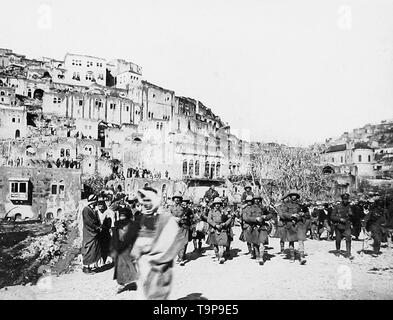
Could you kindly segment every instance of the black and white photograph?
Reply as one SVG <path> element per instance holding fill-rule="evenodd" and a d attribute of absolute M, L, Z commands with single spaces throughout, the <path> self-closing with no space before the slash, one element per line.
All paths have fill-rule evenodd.
<path fill-rule="evenodd" d="M 199 301 L 199 308 L 190 310 L 158 304 L 151 311 L 154 320 L 163 315 L 186 318 L 192 313 L 227 316 L 239 314 L 242 300 L 393 300 L 393 0 L 96 0 L 12 0 L 1 4 L 0 35 L 0 300 L 146 300 Z M 210 300 L 227 300 L 225 305 L 208 306 Z M 299 307 L 292 312 L 305 315 Z"/>

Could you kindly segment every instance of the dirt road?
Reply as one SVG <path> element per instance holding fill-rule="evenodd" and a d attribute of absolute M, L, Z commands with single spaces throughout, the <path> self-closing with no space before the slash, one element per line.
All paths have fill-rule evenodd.
<path fill-rule="evenodd" d="M 192 243 L 189 244 L 188 252 L 191 260 L 184 266 L 176 265 L 174 271 L 174 280 L 171 299 L 187 298 L 196 299 L 200 298 L 213 299 L 329 299 L 393 299 L 393 254 L 386 246 L 382 248 L 382 253 L 377 259 L 366 253 L 362 255 L 359 253 L 362 247 L 362 241 L 353 241 L 353 253 L 355 258 L 352 262 L 342 257 L 337 257 L 332 253 L 335 247 L 334 242 L 310 240 L 306 241 L 307 263 L 302 267 L 298 262 L 293 263 L 278 253 L 279 249 L 278 239 L 270 239 L 269 248 L 265 265 L 260 266 L 246 254 L 247 249 L 246 245 L 238 240 L 240 230 L 236 228 L 232 252 L 233 258 L 221 265 L 213 261 L 213 251 L 208 249 L 201 255 L 192 253 Z M 136 293 L 132 291 L 116 294 L 117 283 L 112 280 L 113 274 L 113 269 L 93 275 L 83 274 L 79 265 L 74 272 L 56 277 L 42 278 L 37 285 L 16 286 L 0 289 L 0 299 L 118 299 L 122 300 L 135 299 Z M 371 250 L 371 241 L 368 242 L 367 250 Z M 341 249 L 345 248 L 344 241 Z"/>

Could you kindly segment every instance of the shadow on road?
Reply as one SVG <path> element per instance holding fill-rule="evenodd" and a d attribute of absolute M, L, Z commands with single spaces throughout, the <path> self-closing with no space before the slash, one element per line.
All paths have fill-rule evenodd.
<path fill-rule="evenodd" d="M 332 250 L 328 251 L 328 253 L 336 255 L 337 253 L 341 256 L 345 256 L 344 257 L 346 256 L 346 251 L 344 250 L 338 250 L 340 251 L 335 250 Z"/>
<path fill-rule="evenodd" d="M 232 260 L 234 258 L 239 256 L 239 254 L 237 253 L 241 252 L 241 250 L 237 248 L 233 249 L 231 249 L 229 250 L 229 254 L 226 255 L 227 259 L 228 260 Z"/>
<path fill-rule="evenodd" d="M 363 252 L 365 254 L 375 256 L 375 255 L 379 255 L 382 253 L 376 253 L 372 250 L 361 250 L 356 252 L 359 254 L 361 254 Z"/>
<path fill-rule="evenodd" d="M 104 265 L 95 269 L 94 268 L 95 273 L 99 273 L 104 272 L 108 270 L 109 270 L 114 267 L 114 265 L 112 261 L 111 263 Z"/>
<path fill-rule="evenodd" d="M 264 259 L 265 261 L 269 261 L 273 258 L 277 256 L 273 254 L 271 254 L 265 251 L 264 255 Z"/>
<path fill-rule="evenodd" d="M 209 300 L 205 297 L 200 293 L 191 293 L 184 297 L 177 299 L 180 300 Z"/>

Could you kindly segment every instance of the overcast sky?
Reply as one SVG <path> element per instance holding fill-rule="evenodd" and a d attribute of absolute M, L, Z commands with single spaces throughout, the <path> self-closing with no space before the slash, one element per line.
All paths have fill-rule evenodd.
<path fill-rule="evenodd" d="M 174 91 L 179 95 L 196 98 L 212 109 L 235 129 L 250 130 L 251 138 L 295 145 L 319 142 L 365 124 L 393 118 L 393 0 L 350 0 L 346 1 L 326 0 L 203 0 L 153 1 L 115 0 L 107 1 L 13 0 L 2 4 L 2 16 L 0 20 L 0 45 L 31 57 L 47 56 L 63 59 L 66 52 L 89 54 L 107 59 L 120 58 L 130 60 L 142 66 L 144 79 Z"/>

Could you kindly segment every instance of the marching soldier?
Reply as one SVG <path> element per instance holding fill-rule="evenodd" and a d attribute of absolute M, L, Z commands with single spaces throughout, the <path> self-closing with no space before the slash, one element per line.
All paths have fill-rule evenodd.
<path fill-rule="evenodd" d="M 251 260 L 256 258 L 255 253 L 253 250 L 251 242 L 247 241 L 245 237 L 245 234 L 248 226 L 245 222 L 244 216 L 252 214 L 250 213 L 253 209 L 253 196 L 249 195 L 248 195 L 245 200 L 245 204 L 241 211 L 240 217 L 241 219 L 241 224 L 242 232 L 239 239 L 247 243 L 248 251 L 248 252 L 251 256 Z"/>
<path fill-rule="evenodd" d="M 231 257 L 230 256 L 230 247 L 234 237 L 233 229 L 235 222 L 235 214 L 232 210 L 230 204 L 229 206 L 229 201 L 228 197 L 224 197 L 222 198 L 223 204 L 223 213 L 225 217 L 225 219 L 231 220 L 228 227 L 228 243 L 225 249 L 224 256 L 227 258 Z"/>
<path fill-rule="evenodd" d="M 281 199 L 285 200 L 282 205 L 278 207 L 278 211 L 281 219 L 283 223 L 283 227 L 280 234 L 281 238 L 280 241 L 281 249 L 283 252 L 285 240 L 289 242 L 290 254 L 290 261 L 293 262 L 295 261 L 295 255 L 294 242 L 299 242 L 299 260 L 301 265 L 304 265 L 306 262 L 304 251 L 304 242 L 306 239 L 306 235 L 307 225 L 306 223 L 307 213 L 302 213 L 301 208 L 298 202 L 300 196 L 298 192 L 294 190 L 292 190 Z"/>
<path fill-rule="evenodd" d="M 389 198 L 387 202 L 386 222 L 382 225 L 383 228 L 387 236 L 387 240 L 388 250 L 391 250 L 392 241 L 393 231 L 393 202 L 391 198 Z"/>
<path fill-rule="evenodd" d="M 213 207 L 210 211 L 208 215 L 207 221 L 210 226 L 210 234 L 208 239 L 209 243 L 207 244 L 213 245 L 216 257 L 221 265 L 225 260 L 224 256 L 224 250 L 228 243 L 229 230 L 232 219 L 228 219 L 228 217 L 223 213 L 222 206 L 222 200 L 218 197 L 216 197 L 213 202 Z"/>
<path fill-rule="evenodd" d="M 242 195 L 241 199 L 242 203 L 245 203 L 246 201 L 247 196 L 249 196 L 254 197 L 254 193 L 252 191 L 251 192 L 252 188 L 251 184 L 248 183 L 245 187 L 244 190 L 245 188 L 245 190 Z"/>
<path fill-rule="evenodd" d="M 310 229 L 311 233 L 311 239 L 315 240 L 316 239 L 320 240 L 319 235 L 319 223 L 321 212 L 320 204 L 321 203 L 317 202 L 317 207 L 314 208 L 311 213 Z"/>
<path fill-rule="evenodd" d="M 196 252 L 201 252 L 202 248 L 202 240 L 204 240 L 205 236 L 205 222 L 206 220 L 203 215 L 204 208 L 200 206 L 194 209 L 192 229 L 192 239 L 195 253 Z"/>
<path fill-rule="evenodd" d="M 268 228 L 267 221 L 271 219 L 272 215 L 262 208 L 260 202 L 261 198 L 259 194 L 254 197 L 254 205 L 250 206 L 251 209 L 247 210 L 244 214 L 244 219 L 246 227 L 244 236 L 246 241 L 252 245 L 252 251 L 259 264 L 262 265 L 264 264 L 264 258 L 265 244 L 268 240 Z"/>
<path fill-rule="evenodd" d="M 204 198 L 209 205 L 211 204 L 213 200 L 217 197 L 219 197 L 219 193 L 215 190 L 215 186 L 213 185 L 211 185 L 209 189 L 205 192 Z"/>
<path fill-rule="evenodd" d="M 362 225 L 361 222 L 363 218 L 364 220 L 364 214 L 363 209 L 360 204 L 356 199 L 352 206 L 353 217 L 351 219 L 353 227 L 352 230 L 352 234 L 355 238 L 357 241 L 359 238 L 359 237 L 361 230 Z"/>
<path fill-rule="evenodd" d="M 384 235 L 384 231 L 383 226 L 386 222 L 385 213 L 384 203 L 382 199 L 377 199 L 370 207 L 370 209 L 364 220 L 364 226 L 367 231 L 371 232 L 371 236 L 373 240 L 373 258 L 380 254 L 380 246 Z"/>
<path fill-rule="evenodd" d="M 324 202 L 324 211 L 327 217 L 326 222 L 326 228 L 328 232 L 327 240 L 330 241 L 334 240 L 334 227 L 333 223 L 331 219 L 331 215 L 333 210 L 333 208 L 331 204 L 326 202 L 325 204 Z"/>
<path fill-rule="evenodd" d="M 188 196 L 184 196 L 182 200 L 182 205 L 184 210 L 183 227 L 187 229 L 188 231 L 188 241 L 189 243 L 192 239 L 192 226 L 194 215 L 194 210 L 192 209 L 191 202 L 190 198 Z M 185 257 L 187 247 L 187 243 L 184 248 L 184 252 L 183 257 Z"/>
<path fill-rule="evenodd" d="M 187 246 L 189 239 L 189 222 L 188 211 L 186 211 L 182 205 L 183 196 L 179 192 L 173 196 L 172 199 L 174 203 L 169 210 L 171 214 L 175 217 L 179 227 L 179 241 L 182 243 L 181 248 L 178 254 L 178 258 L 177 263 L 178 261 L 182 267 L 185 263 L 185 257 Z"/>
<path fill-rule="evenodd" d="M 262 198 L 260 193 L 258 192 L 254 197 L 254 204 L 260 207 L 262 210 L 263 215 L 267 217 L 264 219 L 265 225 L 264 223 L 263 229 L 267 232 L 267 236 L 265 242 L 264 240 L 264 245 L 268 245 L 269 243 L 269 239 L 268 235 L 272 230 L 272 226 L 274 223 L 273 218 L 274 220 L 275 215 L 273 211 L 268 206 L 264 206 L 262 202 Z"/>
<path fill-rule="evenodd" d="M 346 243 L 346 257 L 352 260 L 354 258 L 351 254 L 351 218 L 353 214 L 351 207 L 349 203 L 349 195 L 350 194 L 346 193 L 341 196 L 342 202 L 334 207 L 331 217 L 332 222 L 333 220 L 335 230 L 336 238 L 336 256 L 340 256 L 340 251 L 341 241 L 344 236 Z"/>

